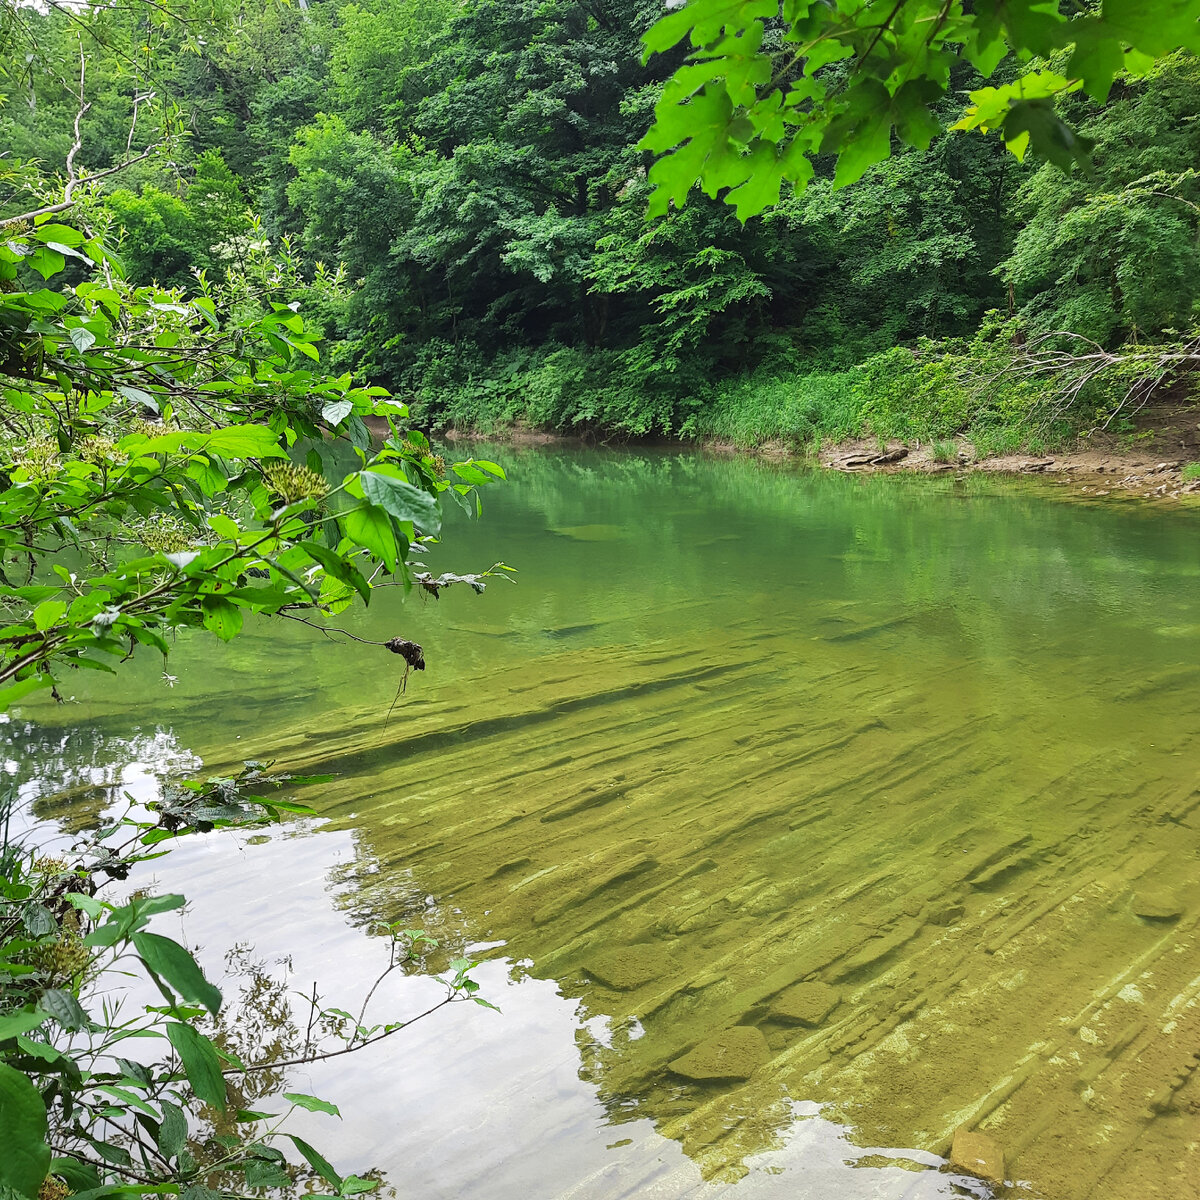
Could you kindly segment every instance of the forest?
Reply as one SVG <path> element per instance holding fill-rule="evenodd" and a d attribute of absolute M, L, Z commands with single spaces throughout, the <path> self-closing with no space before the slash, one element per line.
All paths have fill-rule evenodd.
<path fill-rule="evenodd" d="M 643 56 L 641 39 L 662 11 L 656 0 L 324 1 L 231 8 L 198 39 L 185 23 L 146 22 L 135 8 L 86 33 L 61 9 L 21 11 L 30 52 L 9 74 L 0 121 L 9 209 L 27 170 L 63 175 L 81 101 L 88 105 L 76 157 L 93 174 L 134 158 L 88 196 L 131 280 L 198 294 L 204 283 L 263 255 L 291 263 L 290 298 L 300 301 L 334 370 L 356 370 L 404 400 L 423 429 L 531 427 L 604 436 L 717 437 L 748 445 L 775 439 L 797 447 L 863 433 L 911 439 L 967 435 L 979 454 L 1025 446 L 1036 451 L 1097 425 L 1120 433 L 1150 386 L 1170 385 L 1188 364 L 1200 284 L 1200 188 L 1197 184 L 1200 84 L 1195 57 L 1166 53 L 1147 70 L 1119 77 L 1102 103 L 1076 91 L 1058 105 L 1092 147 L 1085 165 L 1011 154 L 1000 138 L 962 129 L 934 138 L 924 149 L 899 143 L 851 188 L 836 187 L 834 154 L 816 154 L 812 180 L 751 219 L 698 191 L 667 219 L 647 220 L 652 154 L 640 146 L 679 51 Z M 982 77 L 962 57 L 935 108 L 940 124 L 953 126 Z M 1112 359 L 1098 375 L 1077 366 L 1079 358 L 1102 351 Z M 1001 62 L 995 78 L 1012 80 L 1023 66 Z"/>

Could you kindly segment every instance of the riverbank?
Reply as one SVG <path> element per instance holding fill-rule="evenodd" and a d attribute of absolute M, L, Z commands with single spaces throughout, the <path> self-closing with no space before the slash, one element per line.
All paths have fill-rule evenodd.
<path fill-rule="evenodd" d="M 714 437 L 694 439 L 638 439 L 640 444 L 694 446 L 704 452 L 725 455 L 748 454 L 779 461 L 812 461 L 827 469 L 851 473 L 989 473 L 1045 476 L 1069 485 L 1078 495 L 1097 498 L 1114 495 L 1151 500 L 1180 500 L 1200 504 L 1200 407 L 1188 404 L 1168 403 L 1142 410 L 1133 430 L 1116 435 L 1098 429 L 1051 453 L 979 454 L 971 439 L 963 436 L 938 440 L 906 440 L 862 437 L 826 442 L 817 449 L 778 439 L 749 443 Z M 483 437 L 519 446 L 625 444 L 630 440 L 619 436 L 612 440 L 592 435 L 576 435 L 516 425 L 487 433 L 451 428 L 441 435 L 454 442 Z"/>
<path fill-rule="evenodd" d="M 1071 444 L 1046 454 L 1012 453 L 976 457 L 974 445 L 966 438 L 906 443 L 892 441 L 882 444 L 876 439 L 857 439 L 823 447 L 818 456 L 823 467 L 846 471 L 913 471 L 923 473 L 974 471 L 1011 474 L 1036 474 L 1063 479 L 1082 495 L 1101 497 L 1112 493 L 1147 499 L 1200 498 L 1200 410 L 1192 404 L 1165 403 L 1140 411 L 1133 430 L 1117 435 L 1094 429 Z"/>
<path fill-rule="evenodd" d="M 817 458 L 823 468 L 846 471 L 941 473 L 977 471 L 1002 474 L 1036 474 L 1067 481 L 1079 494 L 1097 497 L 1116 494 L 1153 500 L 1200 497 L 1200 426 L 1194 411 L 1158 428 L 1149 428 L 1141 440 L 1096 433 L 1052 454 L 1011 453 L 977 458 L 968 439 L 921 443 L 856 439 L 822 447 Z"/>

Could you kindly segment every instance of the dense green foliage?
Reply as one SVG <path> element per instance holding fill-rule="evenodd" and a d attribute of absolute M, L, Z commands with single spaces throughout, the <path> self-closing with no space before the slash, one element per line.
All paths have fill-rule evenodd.
<path fill-rule="evenodd" d="M 980 375 L 1045 331 L 1081 333 L 1108 348 L 1186 335 L 1197 293 L 1196 63 L 1185 51 L 1196 16 L 1185 3 L 1151 30 L 1152 5 L 1121 17 L 1112 6 L 1072 21 L 1011 7 L 993 23 L 950 6 L 932 35 L 921 3 L 853 6 L 692 3 L 664 19 L 660 0 L 472 0 L 469 4 L 326 0 L 303 7 L 266 3 L 229 12 L 203 40 L 166 23 L 149 23 L 155 98 L 142 104 L 139 129 L 168 145 L 99 188 L 98 213 L 110 221 L 132 279 L 197 290 L 195 268 L 218 274 L 261 245 L 345 272 L 348 288 L 314 292 L 306 309 L 337 370 L 353 368 L 395 392 L 426 427 L 528 423 L 567 430 L 802 438 L 907 429 L 939 434 L 1004 423 L 1021 439 L 1106 418 L 1124 395 L 1121 383 L 1084 387 L 1064 414 L 1056 388 L 1021 389 L 1021 399 L 977 396 Z M 71 140 L 77 26 L 54 11 L 37 23 L 40 54 L 11 84 L 1 117 L 13 146 L 61 172 Z M 112 11 L 91 54 L 82 159 L 93 172 L 123 160 L 136 86 L 117 49 L 139 19 Z M 724 89 L 732 123 L 703 190 L 686 188 L 679 156 L 654 159 L 702 118 L 703 97 Z M 732 177 L 760 159 L 777 99 L 813 93 L 791 103 L 778 159 L 801 164 L 771 210 L 744 224 L 736 218 L 774 197 L 780 179 L 755 180 L 753 205 Z M 914 400 L 890 427 L 855 381 L 886 376 Z M 941 396 L 930 410 L 929 361 L 970 398 Z M 667 217 L 646 221 L 667 188 L 677 199 Z M 925 338 L 940 344 L 899 359 L 890 350 Z M 1062 148 L 1092 148 L 1086 164 L 1064 164 Z M 1003 126 L 1004 138 L 937 128 Z M 895 103 L 872 109 L 869 96 L 886 84 Z M 1023 157 L 1026 138 L 1056 162 Z"/>

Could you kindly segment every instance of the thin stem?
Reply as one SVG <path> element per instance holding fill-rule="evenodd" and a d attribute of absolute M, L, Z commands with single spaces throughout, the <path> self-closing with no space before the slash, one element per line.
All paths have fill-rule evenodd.
<path fill-rule="evenodd" d="M 273 1070 L 331 1059 L 355 1052 L 385 1039 L 416 1022 L 428 1016 L 456 1000 L 457 996 L 451 995 L 406 1022 L 397 1025 L 391 1029 L 360 1042 L 346 1046 L 337 1050 L 302 1056 L 278 1062 L 264 1063 L 237 1068 L 228 1067 L 223 1070 L 224 1075 L 240 1075 L 258 1071 Z"/>

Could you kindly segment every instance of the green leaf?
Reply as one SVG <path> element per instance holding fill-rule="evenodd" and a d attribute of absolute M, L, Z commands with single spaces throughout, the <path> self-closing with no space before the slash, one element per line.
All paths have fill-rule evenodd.
<path fill-rule="evenodd" d="M 43 246 L 25 260 L 27 264 L 47 280 L 52 276 L 59 273 L 65 268 L 66 260 L 65 256 L 58 251 Z"/>
<path fill-rule="evenodd" d="M 39 999 L 39 1005 L 67 1031 L 78 1031 L 89 1027 L 92 1022 L 73 994 L 63 989 L 49 989 Z"/>
<path fill-rule="evenodd" d="M 226 476 L 208 456 L 198 455 L 190 461 L 188 468 L 188 476 L 196 482 L 205 496 L 215 496 L 224 491 L 228 483 Z"/>
<path fill-rule="evenodd" d="M 75 908 L 83 912 L 90 918 L 96 920 L 105 910 L 105 905 L 91 896 L 81 893 L 69 893 L 63 898 Z"/>
<path fill-rule="evenodd" d="M 169 1001 L 175 999 L 163 984 L 169 985 L 180 998 L 202 1004 L 215 1016 L 221 1007 L 221 992 L 206 979 L 191 953 L 178 942 L 154 933 L 142 932 L 133 936 L 134 946 Z"/>
<path fill-rule="evenodd" d="M 82 232 L 66 225 L 55 223 L 50 223 L 39 226 L 32 231 L 32 236 L 43 243 L 52 242 L 60 243 L 70 247 L 77 247 L 81 245 L 87 240 L 87 236 Z"/>
<path fill-rule="evenodd" d="M 370 588 L 364 577 L 354 566 L 328 547 L 313 541 L 305 541 L 300 544 L 304 551 L 323 567 L 327 575 L 354 588 L 365 602 L 370 601 Z"/>
<path fill-rule="evenodd" d="M 212 513 L 207 519 L 208 526 L 222 539 L 236 542 L 241 535 L 241 531 L 236 523 L 227 515 L 223 513 Z"/>
<path fill-rule="evenodd" d="M 349 1175 L 342 1183 L 339 1194 L 344 1197 L 348 1197 L 365 1194 L 377 1190 L 380 1185 L 380 1181 L 367 1179 L 354 1175 Z"/>
<path fill-rule="evenodd" d="M 340 1112 L 336 1105 L 310 1095 L 295 1093 L 285 1093 L 284 1098 L 297 1106 L 313 1112 L 321 1112 L 340 1117 Z"/>
<path fill-rule="evenodd" d="M 1035 153 L 1067 171 L 1076 163 L 1088 167 L 1093 141 L 1078 134 L 1059 117 L 1054 108 L 1053 101 L 1046 99 L 1013 104 L 1003 127 L 1005 142 L 1012 144 L 1028 134 L 1029 144 Z"/>
<path fill-rule="evenodd" d="M 252 425 L 237 425 L 218 430 L 207 437 L 204 447 L 221 456 L 237 459 L 275 457 L 287 457 L 278 444 L 278 435 L 266 426 Z"/>
<path fill-rule="evenodd" d="M 308 1143 L 296 1136 L 291 1134 L 287 1135 L 306 1160 L 326 1182 L 340 1191 L 343 1183 L 342 1178 L 325 1158 Z"/>
<path fill-rule="evenodd" d="M 59 600 L 46 600 L 37 606 L 33 612 L 34 626 L 40 632 L 44 632 L 56 624 L 65 613 L 67 609 L 66 602 Z"/>
<path fill-rule="evenodd" d="M 285 342 L 294 350 L 298 351 L 314 361 L 319 361 L 319 352 L 315 346 L 308 341 L 288 339 L 284 338 Z"/>
<path fill-rule="evenodd" d="M 0 1041 L 26 1033 L 42 1025 L 51 1015 L 37 1007 L 15 1013 L 11 1013 L 0 1018 Z"/>
<path fill-rule="evenodd" d="M 203 626 L 215 634 L 223 641 L 230 641 L 240 632 L 243 624 L 243 615 L 240 608 L 227 599 L 217 596 L 207 596 L 202 600 Z"/>
<path fill-rule="evenodd" d="M 7 1064 L 0 1063 L 0 1184 L 26 1197 L 35 1198 L 50 1166 L 51 1151 L 46 1142 L 48 1127 L 46 1110 L 41 1096 L 27 1077 Z"/>
<path fill-rule="evenodd" d="M 159 1150 L 169 1159 L 175 1158 L 187 1147 L 188 1123 L 183 1111 L 178 1105 L 166 1100 L 160 1100 L 161 1120 L 156 1139 Z"/>
<path fill-rule="evenodd" d="M 389 571 L 396 571 L 398 549 L 390 518 L 386 511 L 374 504 L 366 504 L 341 514 L 339 519 L 345 533 L 352 541 L 373 553 L 385 563 Z"/>
<path fill-rule="evenodd" d="M 58 926 L 54 915 L 44 906 L 38 903 L 32 903 L 25 908 L 22 919 L 26 930 L 32 937 L 43 937 L 55 932 Z"/>
<path fill-rule="evenodd" d="M 492 461 L 475 459 L 471 459 L 470 464 L 475 466 L 502 480 L 506 480 L 507 478 L 504 468 Z"/>
<path fill-rule="evenodd" d="M 49 1172 L 63 1179 L 74 1192 L 78 1193 L 99 1186 L 100 1180 L 95 1168 L 89 1164 L 84 1164 L 72 1159 L 55 1157 L 51 1162 Z"/>
<path fill-rule="evenodd" d="M 179 1185 L 173 1183 L 154 1186 L 143 1184 L 124 1184 L 108 1183 L 98 1187 L 73 1194 L 69 1200 L 105 1200 L 109 1197 L 151 1195 L 179 1195 Z M 97 1152 L 105 1156 L 106 1147 L 97 1147 Z M 110 1150 L 108 1156 L 112 1156 Z"/>
<path fill-rule="evenodd" d="M 424 533 L 438 533 L 441 520 L 437 501 L 428 493 L 416 487 L 405 480 L 374 470 L 364 470 L 358 477 L 364 496 L 400 521 L 410 521 Z"/>
<path fill-rule="evenodd" d="M 197 1097 L 216 1108 L 223 1109 L 226 1103 L 226 1088 L 217 1051 L 212 1041 L 187 1024 L 173 1022 L 166 1024 L 166 1035 L 179 1056 L 188 1081 Z"/>
<path fill-rule="evenodd" d="M 222 1194 L 203 1185 L 192 1183 L 181 1193 L 180 1200 L 222 1200 Z"/>
<path fill-rule="evenodd" d="M 120 386 L 116 388 L 116 392 L 132 402 L 148 408 L 156 413 L 160 411 L 160 406 L 156 397 L 142 389 L 130 386 Z"/>
<path fill-rule="evenodd" d="M 49 675 L 35 675 L 4 688 L 0 689 L 0 711 L 3 711 L 33 691 L 43 688 L 52 686 L 54 681 Z"/>
<path fill-rule="evenodd" d="M 72 1069 L 74 1065 L 71 1059 L 49 1044 L 32 1040 L 27 1036 L 21 1033 L 16 1039 L 17 1045 L 22 1051 L 47 1063 L 56 1069 Z"/>

